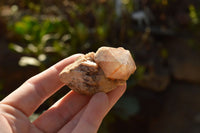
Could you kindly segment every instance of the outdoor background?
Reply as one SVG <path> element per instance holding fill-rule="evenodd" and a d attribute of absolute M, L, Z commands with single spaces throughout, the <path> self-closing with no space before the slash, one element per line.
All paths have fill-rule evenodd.
<path fill-rule="evenodd" d="M 76 53 L 86 53 L 90 51 L 95 51 L 101 46 L 123 47 L 130 50 L 135 60 L 137 67 L 137 71 L 128 81 L 128 87 L 125 94 L 107 116 L 104 120 L 98 133 L 200 133 L 200 0 L 0 0 L 0 100 L 13 91 L 29 78 L 34 75 L 44 70 L 64 58 Z M 69 91 L 68 87 L 64 87 L 44 103 L 35 113 L 30 119 L 32 120 L 36 117 Z"/>

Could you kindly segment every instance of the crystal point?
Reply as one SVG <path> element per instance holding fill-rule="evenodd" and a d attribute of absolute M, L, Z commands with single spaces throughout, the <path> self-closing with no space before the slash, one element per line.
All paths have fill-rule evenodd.
<path fill-rule="evenodd" d="M 95 59 L 95 61 L 102 69 L 103 70 L 106 77 L 112 79 L 116 79 L 127 80 L 130 76 L 136 70 L 136 66 L 134 61 L 129 51 L 121 47 L 117 48 L 106 47 L 102 47 L 98 49 L 95 55 L 94 61 Z"/>

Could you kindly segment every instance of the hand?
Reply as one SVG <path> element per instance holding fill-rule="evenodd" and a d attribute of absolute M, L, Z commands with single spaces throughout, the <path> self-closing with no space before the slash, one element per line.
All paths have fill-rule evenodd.
<path fill-rule="evenodd" d="M 126 85 L 119 87 L 112 91 L 107 94 L 102 92 L 98 93 L 91 97 L 79 94 L 73 91 L 71 91 L 58 101 L 51 107 L 37 118 L 32 124 L 28 118 L 42 103 L 64 85 L 64 84 L 60 82 L 58 75 L 61 70 L 67 65 L 73 62 L 79 55 L 77 54 L 63 60 L 41 73 L 33 77 L 28 80 L 12 93 L 0 102 L 0 131 L 3 133 L 40 133 L 44 132 L 51 133 L 89 133 L 96 133 L 103 119 L 108 112 L 122 95 L 125 91 Z"/>

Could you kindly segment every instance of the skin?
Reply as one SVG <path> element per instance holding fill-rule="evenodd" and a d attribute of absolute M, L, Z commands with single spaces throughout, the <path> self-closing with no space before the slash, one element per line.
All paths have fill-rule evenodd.
<path fill-rule="evenodd" d="M 35 121 L 31 123 L 28 118 L 42 103 L 59 89 L 65 85 L 59 80 L 59 74 L 64 67 L 74 62 L 76 58 L 80 56 L 80 54 L 76 54 L 61 61 L 56 64 L 43 72 L 29 79 L 17 89 L 0 102 L 0 131 L 3 133 L 61 133 L 96 133 L 102 121 L 105 116 L 123 94 L 126 88 L 126 85 L 120 86 L 112 91 L 106 94 L 102 92 L 96 94 L 91 97 L 79 94 L 73 91 L 71 91 L 58 101 L 51 107 L 46 111 L 39 116 Z"/>

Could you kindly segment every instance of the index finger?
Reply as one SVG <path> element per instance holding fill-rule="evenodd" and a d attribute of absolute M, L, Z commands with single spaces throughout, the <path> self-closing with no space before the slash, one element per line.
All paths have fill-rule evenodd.
<path fill-rule="evenodd" d="M 29 116 L 49 97 L 64 85 L 59 79 L 59 74 L 62 69 L 66 66 L 70 64 L 75 61 L 75 59 L 81 55 L 82 54 L 76 54 L 61 61 L 56 64 L 48 69 L 37 75 L 33 77 L 28 80 L 12 93 L 9 95 L 4 99 L 3 99 L 1 103 L 6 104 L 12 106 L 21 111 L 26 115 Z"/>

